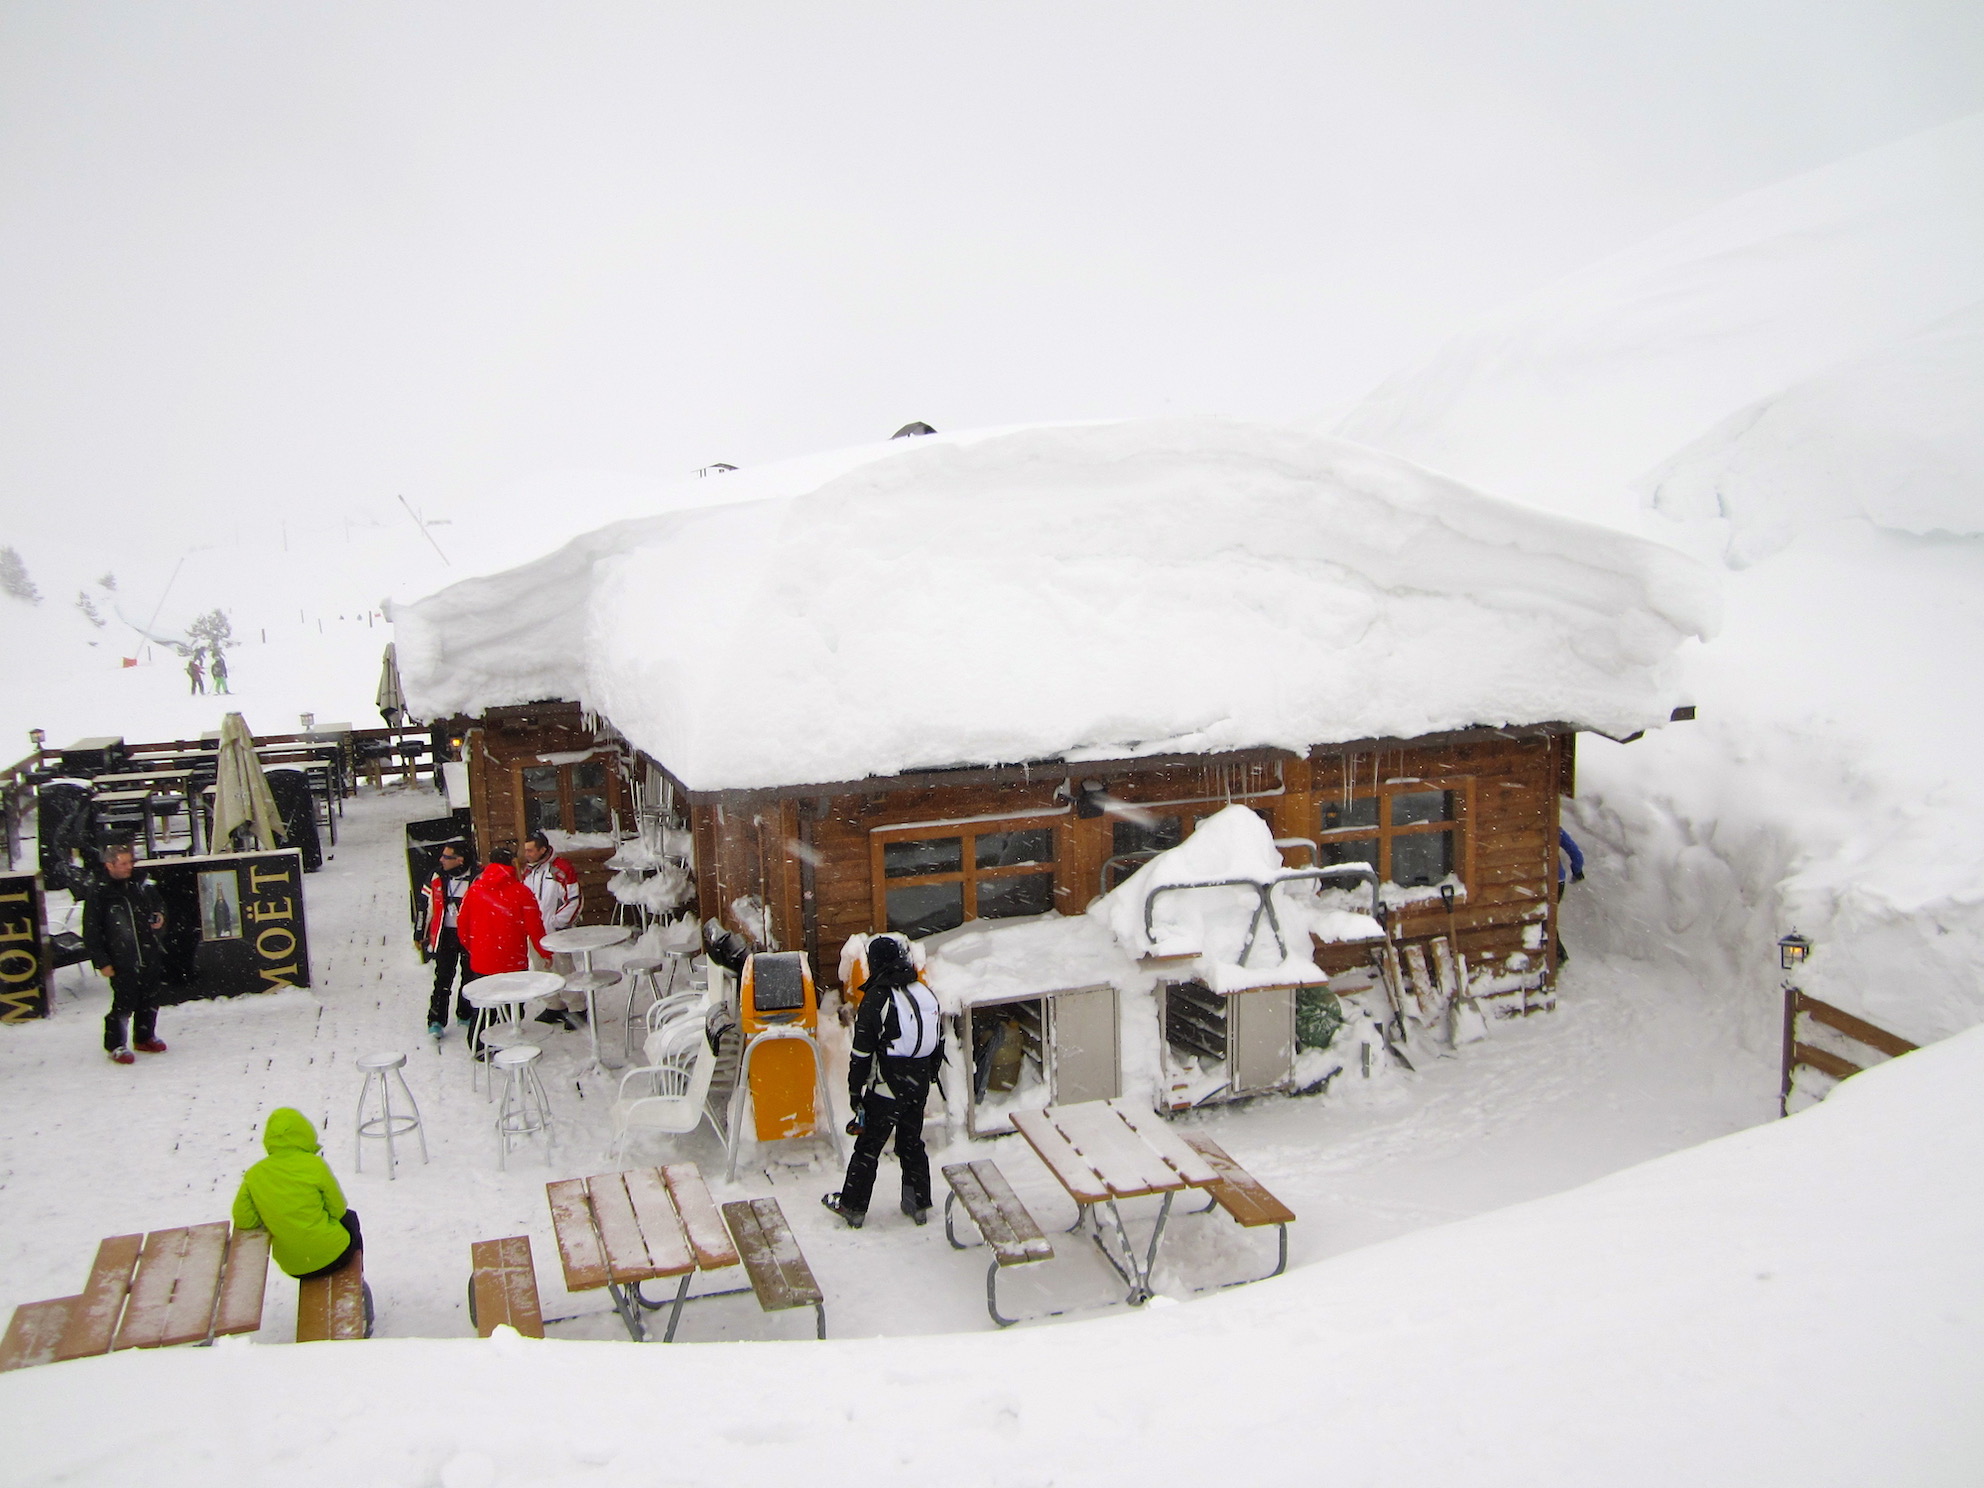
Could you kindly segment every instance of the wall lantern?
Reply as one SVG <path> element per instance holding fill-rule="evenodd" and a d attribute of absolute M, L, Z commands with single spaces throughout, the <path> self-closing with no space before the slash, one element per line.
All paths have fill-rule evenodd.
<path fill-rule="evenodd" d="M 43 749 L 46 736 L 45 731 L 39 728 L 33 728 L 28 731 L 28 735 L 35 750 L 39 751 Z"/>
<path fill-rule="evenodd" d="M 1786 970 L 1793 970 L 1807 959 L 1812 949 L 1812 943 L 1794 930 L 1778 941 L 1782 968 Z"/>
<path fill-rule="evenodd" d="M 313 729 L 315 720 L 313 712 L 304 712 L 299 715 L 301 727 L 306 731 Z"/>

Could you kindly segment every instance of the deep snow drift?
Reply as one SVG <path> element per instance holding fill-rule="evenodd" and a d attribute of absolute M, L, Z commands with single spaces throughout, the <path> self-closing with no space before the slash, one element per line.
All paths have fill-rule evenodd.
<path fill-rule="evenodd" d="M 1984 1367 L 1984 1198 L 1966 1177 L 1984 1163 L 1984 1032 L 1971 1033 L 1864 1075 L 1809 1112 L 1623 1171 L 1570 1192 L 1379 1244 L 1243 1290 L 1083 1323 L 976 1336 L 658 1346 L 573 1342 L 400 1340 L 278 1347 L 231 1339 L 210 1350 L 131 1352 L 24 1372 L 0 1380 L 10 1481 L 178 1484 L 613 1484 L 826 1481 L 1002 1483 L 1226 1482 L 1236 1467 L 1350 1484 L 1448 1482 L 1474 1485 L 1969 1484 L 1984 1453 L 1974 1385 Z M 909 1272 L 870 1253 L 869 1280 L 907 1287 Z M 905 1232 L 924 1242 L 918 1268 L 950 1255 L 933 1231 Z"/>
<path fill-rule="evenodd" d="M 1701 974 L 1755 987 L 1775 938 L 1795 926 L 1819 944 L 1802 984 L 1920 1042 L 1984 1019 L 1983 783 L 1973 759 L 1984 716 L 1984 448 L 1984 353 L 1984 117 L 1973 117 L 1742 197 L 1484 320 L 1421 369 L 1388 382 L 1338 429 L 1549 506 L 1659 538 L 1728 568 L 1723 631 L 1682 659 L 1702 719 L 1620 749 L 1585 736 L 1574 826 L 1596 850 L 1595 883 L 1618 907 L 1607 923 L 1616 949 L 1678 957 Z M 1773 998 L 1750 998 L 1750 1033 L 1760 1044 L 1776 1037 Z"/>
<path fill-rule="evenodd" d="M 1663 723 L 1675 701 L 1673 653 L 1713 625 L 1714 589 L 1703 571 L 1661 547 L 1527 511 L 1389 457 L 1318 436 L 1215 420 L 1169 420 L 924 439 L 793 495 L 703 507 L 600 531 L 535 564 L 395 609 L 402 672 L 412 706 L 433 715 L 574 692 L 695 789 L 823 782 L 954 764 L 1285 746 L 1559 719 L 1621 735 Z"/>

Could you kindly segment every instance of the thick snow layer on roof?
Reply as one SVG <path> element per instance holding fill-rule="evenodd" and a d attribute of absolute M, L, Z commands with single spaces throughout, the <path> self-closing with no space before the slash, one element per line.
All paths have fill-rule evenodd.
<path fill-rule="evenodd" d="M 974 438 L 919 438 L 800 491 L 669 513 L 595 532 L 531 566 L 456 586 L 395 613 L 409 703 L 427 715 L 575 694 L 695 789 L 829 782 L 948 765 L 1308 744 L 1560 719 L 1619 735 L 1663 722 L 1676 698 L 1669 664 L 1682 641 L 1711 627 L 1714 597 L 1702 568 L 1660 546 L 1520 508 L 1383 454 L 1323 436 L 1211 419 L 1029 429 Z"/>

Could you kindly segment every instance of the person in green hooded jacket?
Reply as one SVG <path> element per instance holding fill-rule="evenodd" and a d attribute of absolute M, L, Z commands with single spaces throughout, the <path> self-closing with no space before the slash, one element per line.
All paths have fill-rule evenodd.
<path fill-rule="evenodd" d="M 262 1140 L 268 1155 L 246 1171 L 231 1214 L 236 1229 L 266 1228 L 271 1237 L 271 1255 L 283 1272 L 301 1281 L 326 1276 L 345 1268 L 362 1251 L 362 1237 L 356 1213 L 348 1207 L 335 1177 L 321 1155 L 315 1128 L 300 1111 L 284 1107 L 271 1112 Z"/>

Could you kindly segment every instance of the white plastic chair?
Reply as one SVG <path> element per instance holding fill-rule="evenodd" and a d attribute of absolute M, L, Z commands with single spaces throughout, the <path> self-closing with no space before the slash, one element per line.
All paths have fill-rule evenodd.
<path fill-rule="evenodd" d="M 688 1135 L 709 1117 L 705 1103 L 715 1066 L 715 1055 L 698 1021 L 671 1029 L 668 1043 L 658 1049 L 650 1040 L 650 1058 L 659 1053 L 652 1064 L 624 1072 L 611 1113 L 615 1134 L 611 1150 L 612 1161 L 621 1161 L 627 1140 L 634 1129 L 671 1135 Z M 641 1079 L 650 1083 L 652 1094 L 628 1096 L 629 1084 Z"/>

